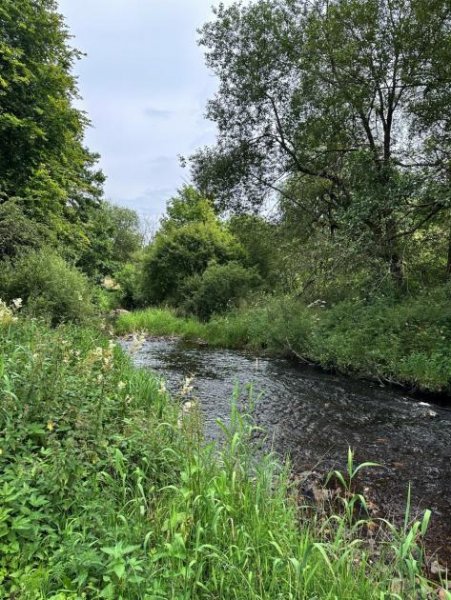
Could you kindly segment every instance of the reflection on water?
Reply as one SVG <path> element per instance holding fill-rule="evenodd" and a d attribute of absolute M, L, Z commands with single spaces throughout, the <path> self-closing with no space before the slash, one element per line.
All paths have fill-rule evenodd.
<path fill-rule="evenodd" d="M 175 392 L 179 390 L 185 377 L 194 375 L 193 393 L 199 400 L 204 415 L 206 434 L 212 438 L 218 435 L 217 418 L 227 421 L 234 389 L 239 386 L 240 399 L 245 406 L 251 385 L 253 398 L 256 403 L 254 416 L 257 424 L 264 427 L 275 450 L 282 455 L 289 455 L 297 473 L 312 470 L 327 472 L 332 468 L 344 468 L 348 446 L 354 449 L 357 462 L 374 461 L 384 466 L 369 471 L 362 482 L 369 485 L 386 512 L 396 517 L 402 513 L 409 481 L 412 485 L 413 505 L 417 510 L 426 507 L 433 509 L 434 517 L 430 536 L 435 534 L 444 556 L 451 555 L 451 410 L 414 400 L 392 390 L 368 382 L 356 381 L 292 363 L 284 359 L 258 358 L 234 351 L 183 346 L 172 340 L 146 340 L 138 353 L 134 355 L 137 364 L 159 372 L 166 379 L 168 390 Z"/>

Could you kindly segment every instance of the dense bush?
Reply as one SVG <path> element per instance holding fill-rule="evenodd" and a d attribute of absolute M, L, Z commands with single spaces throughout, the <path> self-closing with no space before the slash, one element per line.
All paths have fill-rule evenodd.
<path fill-rule="evenodd" d="M 165 302 L 174 304 L 183 299 L 183 285 L 188 278 L 194 275 L 202 273 L 213 260 L 220 264 L 233 260 L 238 260 L 244 257 L 244 253 L 241 247 L 232 235 L 216 223 L 196 223 L 187 224 L 179 228 L 160 233 L 150 247 L 143 266 L 143 289 L 144 297 L 147 303 L 160 303 Z"/>
<path fill-rule="evenodd" d="M 195 314 L 204 321 L 216 313 L 221 313 L 237 305 L 239 301 L 247 297 L 262 284 L 262 280 L 255 269 L 249 269 L 236 262 L 231 262 L 224 264 L 211 263 L 203 273 L 195 275 L 186 281 L 185 288 L 185 300 L 182 306 L 186 312 Z"/>
<path fill-rule="evenodd" d="M 15 298 L 21 298 L 28 313 L 35 316 L 42 316 L 50 319 L 55 324 L 64 321 L 84 322 L 94 315 L 93 293 L 90 283 L 86 277 L 74 267 L 65 262 L 59 255 L 50 250 L 42 250 L 21 256 L 16 261 L 3 262 L 0 277 L 0 294 L 4 299 L 11 300 Z"/>
<path fill-rule="evenodd" d="M 30 249 L 37 249 L 45 243 L 49 243 L 52 235 L 50 230 L 43 225 L 28 218 L 17 201 L 8 200 L 0 204 L 0 260 L 9 257 L 14 257 Z"/>
<path fill-rule="evenodd" d="M 115 275 L 115 281 L 119 284 L 118 297 L 122 306 L 127 309 L 136 308 L 144 303 L 141 279 L 142 277 L 142 267 L 139 261 L 135 263 L 125 263 L 122 267 Z"/>

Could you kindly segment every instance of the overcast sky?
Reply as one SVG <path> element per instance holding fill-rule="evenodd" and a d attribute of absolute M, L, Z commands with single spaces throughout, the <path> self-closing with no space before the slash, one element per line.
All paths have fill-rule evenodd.
<path fill-rule="evenodd" d="M 93 126 L 86 135 L 89 148 L 101 154 L 101 165 L 107 177 L 106 196 L 113 202 L 136 209 L 141 215 L 156 217 L 164 211 L 165 203 L 188 177 L 188 171 L 178 167 L 178 155 L 189 155 L 195 148 L 214 141 L 215 126 L 203 119 L 206 100 L 214 94 L 217 82 L 204 65 L 202 49 L 198 47 L 196 29 L 211 17 L 212 0 L 59 0 L 59 6 L 74 37 L 73 44 L 88 55 L 77 64 L 76 71 L 83 100 L 82 106 L 87 112 Z"/>

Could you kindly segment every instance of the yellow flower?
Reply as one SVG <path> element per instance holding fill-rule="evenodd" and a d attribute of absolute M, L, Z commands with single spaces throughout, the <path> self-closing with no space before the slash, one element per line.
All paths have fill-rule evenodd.
<path fill-rule="evenodd" d="M 54 429 L 55 425 L 53 421 L 49 420 L 47 424 L 47 428 L 51 433 Z"/>

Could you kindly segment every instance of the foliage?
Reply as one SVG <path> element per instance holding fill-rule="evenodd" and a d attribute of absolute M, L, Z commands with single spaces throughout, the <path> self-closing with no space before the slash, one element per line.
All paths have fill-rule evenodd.
<path fill-rule="evenodd" d="M 4 0 L 0 7 L 0 61 L 2 65 L 0 76 L 0 204 L 13 202 L 20 209 L 25 228 L 22 236 L 18 237 L 18 246 L 35 242 L 43 228 L 50 229 L 52 235 L 71 248 L 79 248 L 84 242 L 84 215 L 86 210 L 97 204 L 102 193 L 103 175 L 96 167 L 97 157 L 83 146 L 83 135 L 89 123 L 84 113 L 73 106 L 73 102 L 78 96 L 76 81 L 70 70 L 81 54 L 69 46 L 69 34 L 54 0 L 24 0 L 18 3 L 13 0 Z M 32 236 L 29 224 L 36 223 L 36 235 Z M 14 247 L 8 250 L 9 255 L 17 253 Z"/>
<path fill-rule="evenodd" d="M 385 261 L 398 285 L 403 283 L 404 242 L 432 223 L 443 223 L 442 235 L 447 235 L 450 202 L 449 187 L 449 44 L 451 33 L 451 15 L 447 1 L 393 0 L 261 0 L 218 7 L 213 20 L 202 28 L 200 43 L 206 49 L 206 63 L 220 79 L 219 93 L 208 103 L 207 115 L 218 127 L 217 145 L 197 151 L 191 159 L 193 179 L 203 192 L 215 198 L 221 210 L 240 210 L 260 207 L 270 195 L 300 208 L 302 222 L 313 228 L 341 229 L 348 239 L 362 241 L 362 249 Z"/>
<path fill-rule="evenodd" d="M 39 600 L 88 597 L 130 600 L 141 598 L 233 598 L 239 600 L 304 598 L 344 599 L 393 597 L 392 581 L 403 598 L 421 597 L 433 589 L 422 578 L 416 558 L 424 527 L 415 525 L 404 533 L 396 531 L 371 554 L 359 536 L 366 519 L 355 520 L 351 513 L 326 517 L 299 510 L 290 494 L 287 474 L 271 456 L 256 461 L 247 444 L 253 432 L 247 420 L 233 410 L 231 424 L 223 427 L 224 442 L 219 448 L 200 437 L 195 411 L 178 422 L 179 406 L 168 398 L 163 385 L 151 373 L 135 369 L 118 347 L 95 331 L 67 325 L 51 330 L 34 320 L 20 320 L 0 332 L 0 391 L 2 402 L 0 421 L 1 525 L 0 598 L 20 597 Z"/>
<path fill-rule="evenodd" d="M 147 251 L 143 266 L 143 290 L 145 301 L 154 304 L 164 302 L 174 304 L 183 300 L 183 288 L 188 278 L 203 273 L 211 261 L 223 264 L 229 261 L 244 259 L 244 251 L 233 236 L 219 221 L 206 203 L 198 196 L 189 196 L 187 201 L 184 197 L 172 202 L 172 212 L 175 220 L 167 219 Z M 193 197 L 196 203 L 200 203 L 200 211 L 207 207 L 207 219 L 198 221 L 199 211 L 190 205 Z M 185 214 L 191 215 L 188 219 Z"/>
<path fill-rule="evenodd" d="M 243 247 L 247 257 L 246 264 L 252 268 L 256 268 L 259 274 L 267 284 L 269 288 L 280 283 L 281 276 L 279 267 L 281 258 L 278 248 L 280 244 L 280 232 L 276 223 L 272 223 L 266 219 L 257 215 L 242 214 L 240 215 L 232 215 L 228 220 L 227 225 L 229 229 Z"/>
<path fill-rule="evenodd" d="M 223 265 L 212 262 L 202 274 L 195 275 L 186 280 L 184 287 L 184 293 L 185 299 L 182 306 L 185 311 L 196 315 L 201 319 L 205 320 L 216 314 L 225 312 L 246 298 L 262 285 L 262 281 L 256 270 L 246 268 L 235 262 L 229 262 Z"/>
<path fill-rule="evenodd" d="M 119 271 L 115 272 L 115 280 L 120 287 L 119 292 L 120 302 L 123 307 L 127 309 L 136 308 L 144 304 L 143 294 L 141 282 L 142 272 L 142 258 L 135 255 L 135 261 L 126 263 L 121 267 Z"/>
<path fill-rule="evenodd" d="M 91 208 L 88 212 L 88 217 L 85 227 L 87 241 L 77 260 L 77 266 L 90 276 L 101 279 L 106 275 L 114 274 L 120 269 L 122 265 L 131 260 L 134 254 L 142 248 L 142 236 L 139 229 L 139 218 L 135 211 L 105 202 L 101 202 L 98 206 Z"/>
<path fill-rule="evenodd" d="M 214 210 L 212 203 L 205 197 L 194 187 L 184 185 L 178 192 L 177 196 L 173 197 L 167 204 L 166 211 L 166 215 L 162 220 L 161 225 L 163 230 L 167 231 L 192 223 L 208 223 L 213 224 L 217 222 L 217 216 Z"/>
<path fill-rule="evenodd" d="M 26 254 L 11 262 L 4 263 L 0 275 L 0 288 L 2 296 L 7 299 L 21 298 L 28 313 L 35 316 L 42 316 L 50 319 L 55 324 L 65 320 L 83 322 L 94 316 L 93 294 L 91 285 L 85 276 L 74 267 L 68 264 L 54 251 L 45 249 Z"/>
<path fill-rule="evenodd" d="M 35 249 L 45 244 L 49 244 L 52 236 L 50 230 L 44 226 L 34 222 L 29 218 L 25 214 L 18 202 L 11 201 L 0 204 L 0 261 L 6 258 L 15 256 L 29 249 Z"/>

